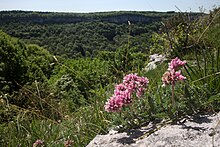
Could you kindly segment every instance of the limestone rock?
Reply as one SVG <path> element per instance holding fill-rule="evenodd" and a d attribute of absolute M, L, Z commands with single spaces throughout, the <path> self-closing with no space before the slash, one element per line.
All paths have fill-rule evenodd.
<path fill-rule="evenodd" d="M 174 124 L 169 124 L 163 125 L 167 122 L 157 123 L 151 123 L 147 126 L 139 129 L 133 130 L 127 132 L 119 133 L 113 131 L 105 135 L 97 135 L 86 147 L 220 147 L 220 113 L 216 114 L 204 115 L 196 115 L 185 118 Z"/>

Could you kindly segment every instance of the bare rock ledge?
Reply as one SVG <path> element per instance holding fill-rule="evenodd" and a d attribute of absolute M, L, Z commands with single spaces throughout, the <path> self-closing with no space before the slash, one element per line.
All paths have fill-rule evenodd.
<path fill-rule="evenodd" d="M 97 135 L 86 147 L 220 147 L 220 111 L 218 114 L 200 115 L 196 115 L 185 118 L 175 124 L 165 123 L 156 124 L 151 122 L 148 126 L 138 129 L 129 131 L 129 132 L 118 133 L 115 131 L 111 131 L 105 135 Z"/>

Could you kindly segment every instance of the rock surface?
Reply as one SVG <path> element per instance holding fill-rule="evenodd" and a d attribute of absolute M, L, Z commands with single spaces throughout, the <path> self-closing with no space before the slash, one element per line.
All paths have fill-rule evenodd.
<path fill-rule="evenodd" d="M 196 115 L 185 118 L 174 124 L 164 122 L 160 123 L 150 123 L 148 126 L 122 133 L 117 133 L 117 131 L 111 131 L 106 135 L 97 135 L 86 147 L 220 147 L 220 111 L 218 114 L 202 115 Z"/>

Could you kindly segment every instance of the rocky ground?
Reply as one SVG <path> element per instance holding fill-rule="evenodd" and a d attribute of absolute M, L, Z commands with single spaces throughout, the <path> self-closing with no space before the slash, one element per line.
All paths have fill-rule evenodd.
<path fill-rule="evenodd" d="M 105 135 L 97 135 L 86 147 L 220 147 L 220 111 L 218 114 L 200 115 L 196 115 L 188 117 L 182 119 L 176 123 L 166 122 L 154 123 L 150 123 L 148 126 L 122 133 L 117 133 L 117 131 L 111 131 Z"/>

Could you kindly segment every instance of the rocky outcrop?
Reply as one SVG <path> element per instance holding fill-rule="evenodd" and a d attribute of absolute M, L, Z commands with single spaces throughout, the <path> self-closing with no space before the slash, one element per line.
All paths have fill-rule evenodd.
<path fill-rule="evenodd" d="M 129 21 L 133 23 L 150 23 L 154 21 L 162 20 L 162 17 L 158 16 L 148 16 L 137 14 L 117 14 L 119 15 L 115 15 L 101 18 L 100 21 L 115 23 L 127 23 Z"/>
<path fill-rule="evenodd" d="M 177 123 L 173 124 L 165 122 L 159 123 L 150 123 L 148 126 L 122 133 L 118 133 L 115 131 L 111 131 L 105 135 L 97 135 L 86 147 L 177 147 L 175 146 L 182 147 L 220 147 L 220 113 L 217 114 L 207 115 L 197 115 L 185 118 L 181 120 Z"/>
<path fill-rule="evenodd" d="M 122 24 L 120 23 L 128 23 L 126 22 L 130 21 L 133 23 L 150 23 L 155 21 L 159 21 L 163 18 L 169 17 L 174 15 L 176 13 L 156 12 L 141 12 L 129 11 L 111 12 L 107 12 L 87 13 L 64 13 L 58 12 L 60 13 L 48 12 L 44 12 L 24 11 L 0 11 L 0 24 L 3 23 L 27 23 L 48 24 L 61 24 L 68 23 L 89 22 L 106 22 Z"/>

